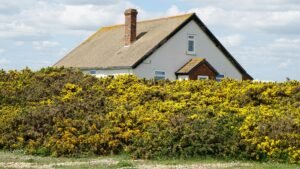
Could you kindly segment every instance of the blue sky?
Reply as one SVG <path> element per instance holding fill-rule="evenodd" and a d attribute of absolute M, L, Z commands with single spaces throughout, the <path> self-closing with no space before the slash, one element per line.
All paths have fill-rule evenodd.
<path fill-rule="evenodd" d="M 0 69 L 10 70 L 13 69 L 22 69 L 28 67 L 37 70 L 43 67 L 52 65 L 94 32 L 103 26 L 121 23 L 124 21 L 123 13 L 126 8 L 137 8 L 139 11 L 139 20 L 175 15 L 186 13 L 195 12 L 201 19 L 240 63 L 255 79 L 264 80 L 284 81 L 288 77 L 292 79 L 300 80 L 300 0 L 294 0 L 182 0 L 153 0 L 149 1 L 135 0 L 21 0 L 0 0 Z"/>

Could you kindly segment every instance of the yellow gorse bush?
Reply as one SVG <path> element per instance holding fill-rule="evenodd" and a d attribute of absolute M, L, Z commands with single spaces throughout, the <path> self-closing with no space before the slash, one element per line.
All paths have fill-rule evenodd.
<path fill-rule="evenodd" d="M 272 82 L 266 83 L 226 79 L 221 82 L 211 81 L 158 81 L 139 79 L 133 76 L 121 76 L 98 79 L 92 76 L 85 75 L 76 70 L 60 68 L 46 68 L 36 72 L 27 69 L 20 71 L 0 71 L 0 149 L 12 150 L 17 149 L 23 149 L 30 154 L 61 156 L 70 156 L 85 153 L 92 153 L 102 155 L 108 154 L 129 153 L 135 158 L 151 158 L 170 157 L 185 158 L 201 156 L 206 156 L 262 160 L 274 160 L 282 162 L 300 163 L 300 81 L 293 81 L 278 83 Z"/>

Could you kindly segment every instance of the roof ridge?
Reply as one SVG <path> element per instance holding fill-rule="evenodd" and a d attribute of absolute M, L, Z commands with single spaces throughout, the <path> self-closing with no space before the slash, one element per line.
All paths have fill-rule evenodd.
<path fill-rule="evenodd" d="M 196 13 L 186 13 L 184 14 L 176 15 L 163 17 L 159 18 L 149 19 L 138 21 L 137 22 L 137 23 L 141 23 L 150 22 L 164 20 L 168 19 L 172 19 L 181 17 L 188 16 L 186 17 L 194 15 Z M 114 25 L 104 26 L 99 30 L 104 29 L 109 29 L 121 26 L 123 26 L 126 24 L 116 24 Z"/>

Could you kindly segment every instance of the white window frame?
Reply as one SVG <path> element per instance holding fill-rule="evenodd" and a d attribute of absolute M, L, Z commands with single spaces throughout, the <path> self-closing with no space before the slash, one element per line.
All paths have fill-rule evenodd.
<path fill-rule="evenodd" d="M 194 55 L 196 54 L 196 36 L 192 34 L 188 34 L 187 37 L 187 54 Z M 193 43 L 193 51 L 190 51 L 189 49 L 190 41 L 194 42 Z"/>
<path fill-rule="evenodd" d="M 181 81 L 185 80 L 189 80 L 189 75 L 178 75 L 178 80 Z"/>
<path fill-rule="evenodd" d="M 220 82 L 221 81 L 225 78 L 225 75 L 221 74 L 216 76 L 216 81 Z"/>
<path fill-rule="evenodd" d="M 155 74 L 154 79 L 157 80 L 165 80 L 166 78 L 166 72 L 164 71 L 155 71 Z"/>
<path fill-rule="evenodd" d="M 205 75 L 198 75 L 197 78 L 199 80 L 209 80 L 209 76 Z"/>

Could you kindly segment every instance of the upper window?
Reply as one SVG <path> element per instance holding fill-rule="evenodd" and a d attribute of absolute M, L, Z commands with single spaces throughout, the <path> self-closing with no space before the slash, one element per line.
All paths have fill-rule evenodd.
<path fill-rule="evenodd" d="M 164 80 L 165 78 L 165 72 L 161 71 L 155 71 L 155 80 Z"/>
<path fill-rule="evenodd" d="M 190 54 L 195 54 L 195 36 L 193 35 L 188 35 L 188 49 L 187 53 Z"/>

